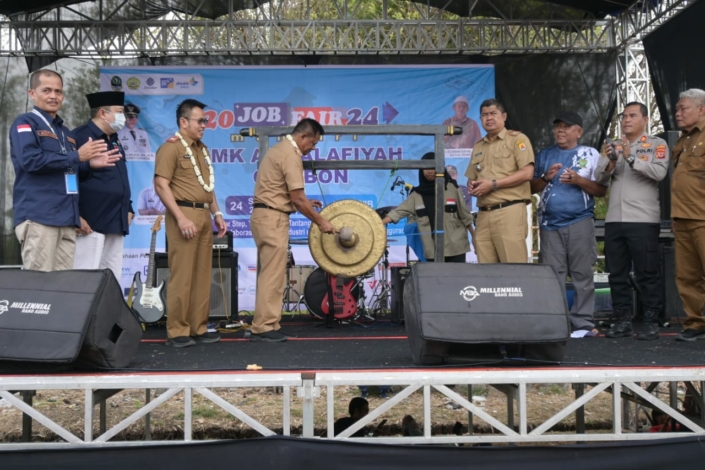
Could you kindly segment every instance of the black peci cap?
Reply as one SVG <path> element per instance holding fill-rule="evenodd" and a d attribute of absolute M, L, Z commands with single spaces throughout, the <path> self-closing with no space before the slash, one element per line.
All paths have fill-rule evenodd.
<path fill-rule="evenodd" d="M 93 109 L 102 107 L 107 106 L 123 106 L 124 102 L 124 92 L 108 91 L 99 92 L 86 95 L 90 108 Z"/>

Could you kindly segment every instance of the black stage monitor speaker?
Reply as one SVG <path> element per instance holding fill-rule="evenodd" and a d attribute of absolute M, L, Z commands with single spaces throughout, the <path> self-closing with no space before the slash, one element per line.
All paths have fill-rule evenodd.
<path fill-rule="evenodd" d="M 392 282 L 391 293 L 391 316 L 394 321 L 403 321 L 403 289 L 407 278 L 412 268 L 404 266 L 405 267 L 391 267 L 391 278 Z"/>
<path fill-rule="evenodd" d="M 236 318 L 238 310 L 238 252 L 214 251 L 212 265 L 210 307 L 209 318 Z M 156 281 L 155 287 L 163 281 L 165 282 L 164 293 L 164 298 L 167 298 L 169 271 L 167 253 L 155 253 Z"/>
<path fill-rule="evenodd" d="M 123 368 L 128 366 L 138 347 L 142 334 L 141 326 L 124 300 L 119 284 L 110 270 L 81 270 L 52 272 L 0 270 L 0 360 L 67 363 L 75 361 L 77 365 L 107 368 Z"/>
<path fill-rule="evenodd" d="M 489 264 L 419 263 L 414 265 L 404 287 L 403 305 L 407 335 L 414 363 L 421 365 L 441 364 L 445 362 L 470 362 L 500 360 L 504 358 L 555 362 L 562 361 L 570 329 L 569 315 L 565 295 L 551 266 L 532 264 Z"/>

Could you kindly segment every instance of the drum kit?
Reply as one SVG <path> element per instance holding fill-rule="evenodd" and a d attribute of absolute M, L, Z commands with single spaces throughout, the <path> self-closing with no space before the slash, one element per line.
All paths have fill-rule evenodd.
<path fill-rule="evenodd" d="M 308 239 L 289 239 L 288 259 L 283 301 L 284 310 L 290 312 L 301 309 L 303 303 L 311 315 L 323 320 L 372 321 L 379 312 L 388 308 L 391 291 L 391 285 L 388 278 L 389 260 L 388 243 L 396 240 L 388 240 L 382 219 L 393 207 L 386 207 L 375 210 L 362 202 L 347 199 L 333 202 L 321 210 L 321 215 L 332 223 L 338 232 L 334 235 L 323 234 L 315 224 L 310 227 Z M 291 251 L 291 245 L 308 245 L 312 256 L 318 266 L 296 266 Z M 374 277 L 379 263 L 380 276 L 368 305 L 364 284 L 365 279 Z"/>

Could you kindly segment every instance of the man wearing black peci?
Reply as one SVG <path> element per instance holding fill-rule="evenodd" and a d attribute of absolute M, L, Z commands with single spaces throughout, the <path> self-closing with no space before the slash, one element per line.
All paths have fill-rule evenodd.
<path fill-rule="evenodd" d="M 91 111 L 91 119 L 84 125 L 74 129 L 73 133 L 79 146 L 91 140 L 105 142 L 109 150 L 116 149 L 120 152 L 120 159 L 115 162 L 115 166 L 99 169 L 92 169 L 89 162 L 82 163 L 79 169 L 79 211 L 81 227 L 76 230 L 76 252 L 73 265 L 74 269 L 110 269 L 119 283 L 122 267 L 124 238 L 128 233 L 134 214 L 132 207 L 131 194 L 124 151 L 116 133 L 126 124 L 123 112 L 124 92 L 105 91 L 86 95 Z"/>

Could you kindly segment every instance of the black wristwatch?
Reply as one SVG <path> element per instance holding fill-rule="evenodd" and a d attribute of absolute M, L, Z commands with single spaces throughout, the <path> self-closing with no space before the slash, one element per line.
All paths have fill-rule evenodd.
<path fill-rule="evenodd" d="M 632 155 L 630 155 L 627 159 L 629 166 L 633 168 L 633 165 L 635 161 L 635 157 Z"/>
<path fill-rule="evenodd" d="M 540 179 L 545 182 L 548 183 L 550 182 L 550 180 L 545 178 L 546 174 L 545 172 L 541 174 Z"/>

